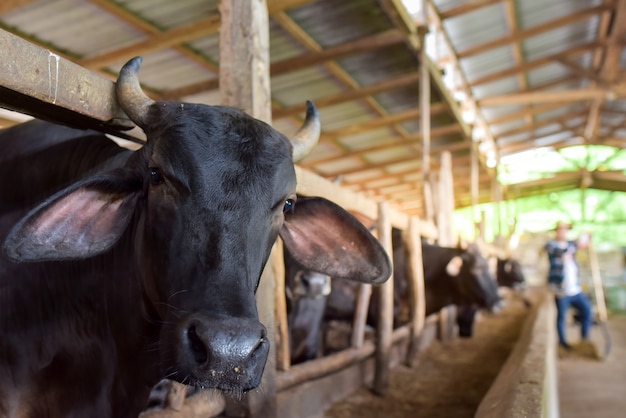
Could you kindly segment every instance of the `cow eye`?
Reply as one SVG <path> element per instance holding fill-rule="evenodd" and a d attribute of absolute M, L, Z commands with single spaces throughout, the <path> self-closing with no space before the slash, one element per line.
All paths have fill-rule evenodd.
<path fill-rule="evenodd" d="M 159 169 L 155 167 L 151 167 L 149 168 L 150 172 L 150 179 L 152 184 L 157 185 L 163 183 L 164 180 Z"/>
<path fill-rule="evenodd" d="M 295 200 L 293 199 L 286 199 L 284 203 L 283 212 L 283 213 L 287 213 L 294 210 L 295 204 Z"/>

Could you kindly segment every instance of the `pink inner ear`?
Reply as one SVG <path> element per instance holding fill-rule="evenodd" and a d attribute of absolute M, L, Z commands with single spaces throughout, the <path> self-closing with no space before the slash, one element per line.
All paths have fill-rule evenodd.
<path fill-rule="evenodd" d="M 116 241 L 126 226 L 126 215 L 119 210 L 124 200 L 122 194 L 110 194 L 88 189 L 80 188 L 54 202 L 33 217 L 27 225 L 26 234 L 31 237 L 22 242 L 38 254 L 46 254 L 52 258 L 83 257 L 102 251 Z"/>
<path fill-rule="evenodd" d="M 31 226 L 33 233 L 46 235 L 50 238 L 63 236 L 67 239 L 74 240 L 80 236 L 89 235 L 93 238 L 102 237 L 110 233 L 118 209 L 123 201 L 122 196 L 115 196 L 88 189 L 79 189 L 46 208 Z"/>

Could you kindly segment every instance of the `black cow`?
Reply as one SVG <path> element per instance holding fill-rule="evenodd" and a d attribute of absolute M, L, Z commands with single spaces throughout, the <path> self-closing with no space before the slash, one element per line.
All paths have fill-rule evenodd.
<path fill-rule="evenodd" d="M 498 258 L 497 261 L 496 274 L 498 285 L 514 289 L 526 286 L 525 285 L 525 278 L 520 263 L 516 260 L 512 258 L 508 258 L 504 259 Z"/>
<path fill-rule="evenodd" d="M 268 125 L 233 108 L 151 100 L 142 91 L 136 76 L 141 60 L 137 57 L 124 65 L 117 83 L 117 97 L 124 111 L 147 134 L 147 143 L 135 153 L 121 148 L 98 132 L 80 131 L 36 120 L 0 132 L 0 242 L 4 242 L 0 263 L 0 417 L 135 417 L 145 405 L 150 388 L 164 376 L 191 385 L 241 392 L 258 386 L 268 354 L 266 330 L 258 319 L 254 295 L 271 248 L 279 233 L 293 256 L 306 268 L 339 277 L 351 277 L 356 269 L 364 282 L 383 282 L 390 273 L 390 261 L 379 243 L 350 214 L 328 201 L 317 198 L 299 199 L 296 205 L 294 162 L 315 144 L 320 128 L 316 110 L 309 102 L 305 124 L 291 141 Z"/>
<path fill-rule="evenodd" d="M 315 358 L 321 352 L 320 335 L 327 297 L 331 290 L 331 277 L 305 268 L 295 260 L 288 250 L 285 250 L 284 256 L 285 266 L 285 284 L 288 319 L 288 328 L 291 364 L 295 364 Z"/>
<path fill-rule="evenodd" d="M 426 315 L 434 314 L 449 305 L 456 305 L 458 310 L 457 322 L 459 326 L 459 334 L 464 337 L 471 336 L 475 313 L 480 309 L 496 310 L 500 302 L 497 285 L 490 272 L 487 260 L 483 257 L 476 245 L 470 245 L 467 249 L 442 247 L 422 241 L 422 249 L 425 287 Z M 358 288 L 358 284 L 345 280 L 333 280 L 331 292 L 325 304 L 324 317 L 326 321 L 352 321 Z M 408 297 L 406 251 L 402 243 L 400 231 L 394 230 L 393 238 L 394 284 L 394 325 L 400 325 L 405 321 L 402 306 L 407 304 Z M 313 322 L 309 328 L 303 327 L 299 328 L 298 341 L 309 341 L 310 353 L 317 344 L 310 341 L 321 332 Z M 367 323 L 372 326 L 376 326 L 378 294 L 374 292 L 369 306 Z M 321 302 L 312 311 L 306 311 L 307 317 L 320 316 Z M 326 343 L 334 347 L 345 348 L 345 342 L 340 343 L 334 341 Z M 294 317 L 293 321 L 300 320 Z"/>
<path fill-rule="evenodd" d="M 522 268 L 519 262 L 512 258 L 503 259 L 499 258 L 497 260 L 496 273 L 497 281 L 499 286 L 506 287 L 513 289 L 515 295 L 521 298 L 526 307 L 531 307 L 531 302 L 524 294 L 526 287 L 526 283 Z"/>

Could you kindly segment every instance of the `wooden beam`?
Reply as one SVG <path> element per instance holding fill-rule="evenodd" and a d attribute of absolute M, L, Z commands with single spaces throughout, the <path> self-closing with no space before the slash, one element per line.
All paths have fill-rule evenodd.
<path fill-rule="evenodd" d="M 37 117 L 77 126 L 116 132 L 117 130 L 131 128 L 135 125 L 128 119 L 117 103 L 113 82 L 89 71 L 47 50 L 32 44 L 4 30 L 0 30 L 0 102 L 4 107 Z"/>
<path fill-rule="evenodd" d="M 527 92 L 507 94 L 483 98 L 478 101 L 479 105 L 483 107 L 531 103 L 564 102 L 572 102 L 590 100 L 601 98 L 614 98 L 616 93 L 599 88 L 582 88 L 562 91 L 544 92 Z"/>

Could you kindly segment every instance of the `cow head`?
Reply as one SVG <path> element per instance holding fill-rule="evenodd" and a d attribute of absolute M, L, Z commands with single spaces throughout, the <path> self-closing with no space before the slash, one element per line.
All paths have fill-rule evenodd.
<path fill-rule="evenodd" d="M 523 286 L 525 283 L 525 278 L 520 263 L 516 260 L 511 258 L 503 259 L 498 258 L 496 270 L 497 277 L 497 281 L 500 286 L 515 288 Z"/>
<path fill-rule="evenodd" d="M 496 283 L 490 271 L 487 259 L 481 254 L 479 248 L 474 244 L 470 244 L 467 249 L 459 250 L 459 254 L 455 256 L 451 259 L 446 267 L 446 272 L 452 277 L 458 280 L 458 288 L 462 294 L 465 301 L 470 301 L 481 307 L 491 310 L 495 308 L 500 300 L 497 289 Z"/>
<path fill-rule="evenodd" d="M 61 260 L 83 259 L 114 251 L 121 240 L 131 243 L 138 279 L 142 286 L 144 308 L 153 324 L 162 324 L 158 344 L 164 376 L 193 385 L 246 391 L 259 384 L 268 353 L 266 330 L 259 321 L 254 295 L 273 243 L 280 233 L 291 253 L 305 268 L 338 277 L 357 276 L 364 282 L 379 283 L 389 278 L 391 269 L 389 259 L 380 245 L 352 216 L 327 200 L 316 198 L 302 199 L 296 203 L 296 180 L 293 162 L 308 153 L 319 137 L 319 120 L 314 106 L 308 102 L 306 122 L 292 141 L 265 124 L 233 108 L 176 102 L 156 102 L 147 97 L 140 88 L 137 73 L 141 60 L 135 57 L 122 68 L 117 84 L 118 101 L 129 117 L 146 132 L 147 143 L 110 171 L 102 171 L 61 191 L 34 209 L 13 228 L 4 245 L 7 256 L 18 261 Z"/>

